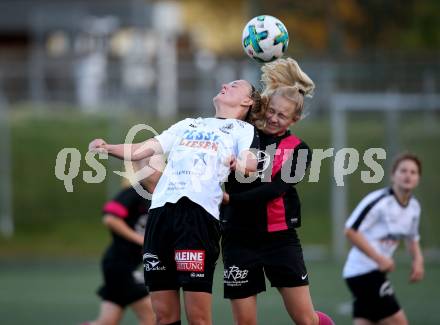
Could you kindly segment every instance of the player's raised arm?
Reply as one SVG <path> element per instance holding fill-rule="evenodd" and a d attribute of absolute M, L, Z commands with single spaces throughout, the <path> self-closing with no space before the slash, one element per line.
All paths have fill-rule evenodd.
<path fill-rule="evenodd" d="M 108 144 L 105 140 L 101 139 L 96 139 L 89 143 L 89 151 L 100 152 L 104 152 L 110 155 L 119 159 L 132 161 L 136 161 L 151 157 L 151 156 L 163 154 L 162 147 L 157 139 L 150 139 L 140 143 L 128 144 Z"/>

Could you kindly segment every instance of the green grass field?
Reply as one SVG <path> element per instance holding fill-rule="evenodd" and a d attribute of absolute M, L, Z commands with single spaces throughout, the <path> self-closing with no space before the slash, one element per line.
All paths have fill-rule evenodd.
<path fill-rule="evenodd" d="M 99 299 L 94 292 L 101 282 L 98 261 L 72 260 L 66 261 L 18 261 L 0 262 L 0 306 L 1 324 L 10 325 L 40 324 L 49 325 L 74 325 L 95 317 L 98 311 Z M 440 325 L 438 282 L 440 275 L 440 264 L 426 265 L 426 279 L 418 284 L 408 284 L 407 280 L 409 269 L 409 264 L 400 264 L 391 278 L 400 301 L 407 313 L 411 325 Z M 340 276 L 341 264 L 322 261 L 320 262 L 308 262 L 312 296 L 316 308 L 331 314 L 338 325 L 350 324 L 351 319 L 349 314 L 350 296 Z M 259 324 L 286 325 L 291 323 L 283 307 L 281 299 L 276 289 L 271 288 L 258 296 L 258 312 Z M 229 302 L 221 297 L 223 293 L 221 273 L 222 265 L 218 265 L 216 274 L 213 304 L 214 325 L 232 324 Z M 137 324 L 134 316 L 130 310 L 124 318 L 123 324 Z"/>

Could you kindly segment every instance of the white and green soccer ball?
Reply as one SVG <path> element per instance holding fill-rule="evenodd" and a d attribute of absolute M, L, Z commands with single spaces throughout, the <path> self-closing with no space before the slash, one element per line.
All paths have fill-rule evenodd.
<path fill-rule="evenodd" d="M 289 41 L 289 37 L 288 32 L 284 24 L 278 19 L 272 16 L 266 15 L 262 15 L 252 18 L 246 25 L 243 31 L 242 38 L 242 43 L 244 50 L 248 56 L 257 61 L 262 63 L 269 62 L 282 57 L 287 49 Z"/>

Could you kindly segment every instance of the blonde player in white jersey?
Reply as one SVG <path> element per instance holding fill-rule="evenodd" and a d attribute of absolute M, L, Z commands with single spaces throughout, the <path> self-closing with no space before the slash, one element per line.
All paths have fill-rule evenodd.
<path fill-rule="evenodd" d="M 167 165 L 153 195 L 145 234 L 143 259 L 146 284 L 149 288 L 154 312 L 159 325 L 180 325 L 180 288 L 182 288 L 186 314 L 189 324 L 203 325 L 212 323 L 211 308 L 211 298 L 213 275 L 220 248 L 219 206 L 223 197 L 221 184 L 229 176 L 231 162 L 240 171 L 255 171 L 257 163 L 255 158 L 248 149 L 257 147 L 258 137 L 254 127 L 243 121 L 250 111 L 259 109 L 260 94 L 246 80 L 237 80 L 223 86 L 213 100 L 216 111 L 215 118 L 186 119 L 175 124 L 161 134 L 142 143 L 130 145 L 112 145 L 99 138 L 90 143 L 89 150 L 104 151 L 117 158 L 124 159 L 124 148 L 131 153 L 125 159 L 137 161 L 154 155 L 169 154 Z"/>
<path fill-rule="evenodd" d="M 396 298 L 392 287 L 385 274 L 394 270 L 395 264 L 392 257 L 401 239 L 405 240 L 409 251 L 412 257 L 412 268 L 409 281 L 414 282 L 422 280 L 424 275 L 424 266 L 423 257 L 419 243 L 419 225 L 421 208 L 419 203 L 412 193 L 418 185 L 421 173 L 421 163 L 416 155 L 405 153 L 397 157 L 392 167 L 392 186 L 372 192 L 361 201 L 346 222 L 345 234 L 354 246 L 350 251 L 343 270 L 343 276 L 354 298 L 353 307 L 353 324 L 358 325 L 369 325 L 373 324 L 388 325 L 407 325 L 408 321 Z"/>

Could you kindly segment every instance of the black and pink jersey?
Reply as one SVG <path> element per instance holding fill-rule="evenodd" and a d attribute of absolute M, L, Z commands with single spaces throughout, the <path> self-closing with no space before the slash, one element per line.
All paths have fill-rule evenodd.
<path fill-rule="evenodd" d="M 102 211 L 104 215 L 112 215 L 121 219 L 131 228 L 143 236 L 145 232 L 145 227 L 147 219 L 150 202 L 139 195 L 133 187 L 130 187 L 118 193 L 115 198 L 107 202 L 103 207 Z M 108 262 L 114 262 L 119 263 L 123 262 L 133 266 L 141 264 L 142 258 L 142 247 L 135 243 L 127 240 L 116 233 L 112 232 L 112 242 L 105 255 L 105 260 Z"/>
<path fill-rule="evenodd" d="M 233 176 L 228 179 L 226 190 L 230 196 L 230 205 L 224 206 L 222 222 L 223 227 L 231 227 L 237 229 L 253 229 L 266 232 L 274 232 L 301 227 L 301 209 L 300 200 L 294 185 L 300 181 L 311 161 L 311 150 L 302 140 L 287 132 L 283 135 L 278 137 L 267 135 L 259 130 L 260 144 L 260 149 L 265 151 L 270 160 L 270 164 L 265 164 L 268 169 L 264 171 L 261 177 L 250 183 L 240 183 Z"/>

